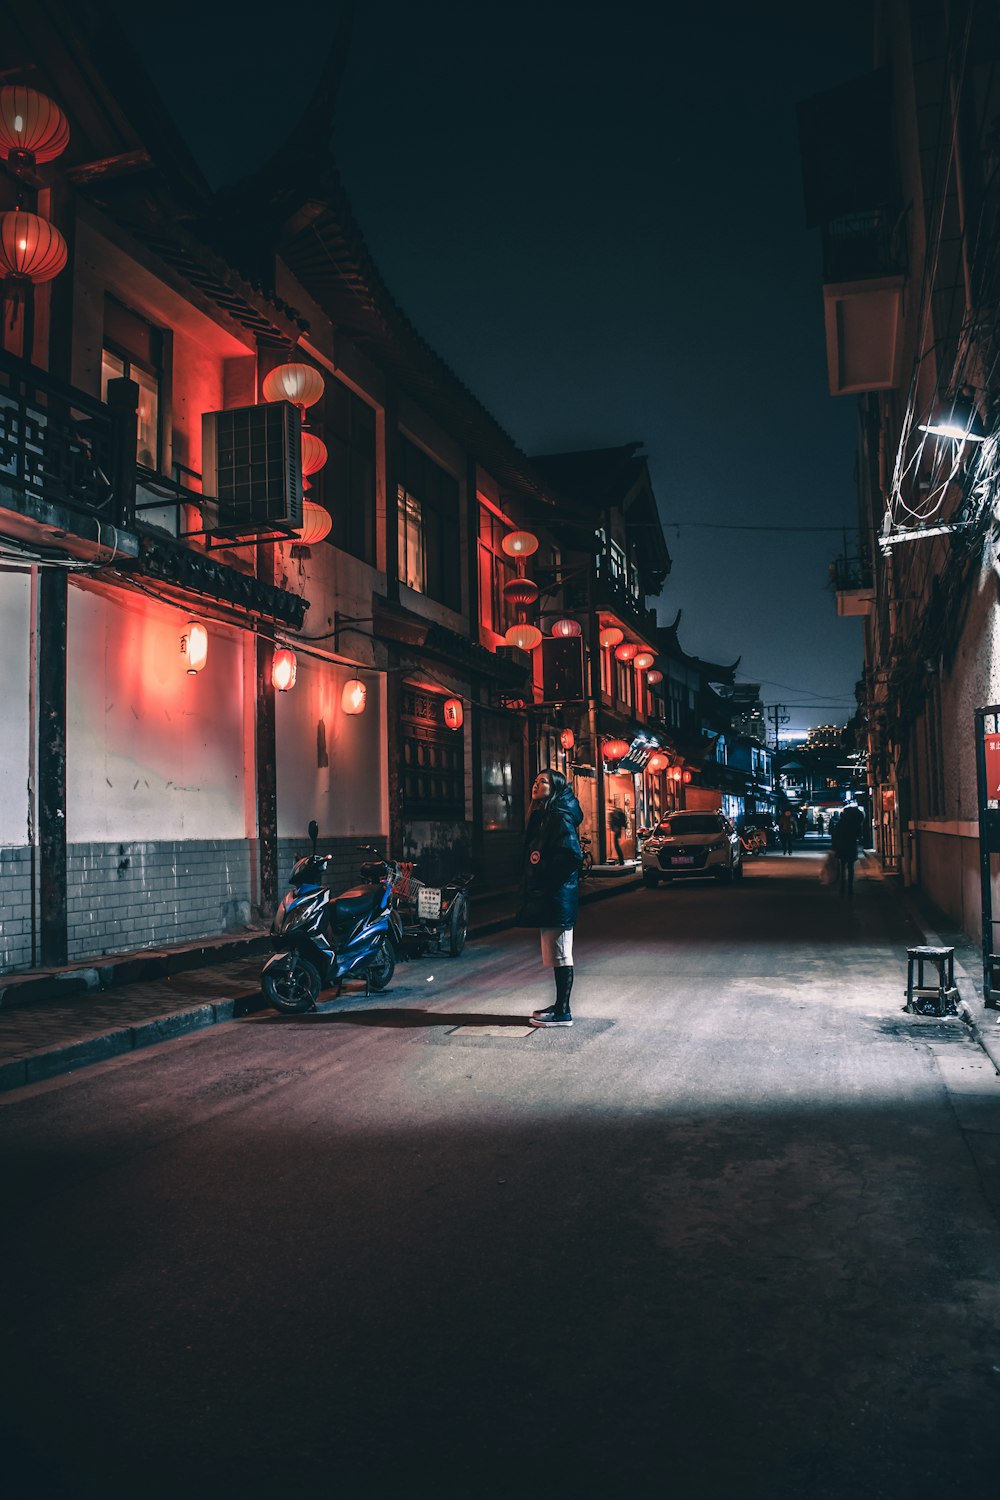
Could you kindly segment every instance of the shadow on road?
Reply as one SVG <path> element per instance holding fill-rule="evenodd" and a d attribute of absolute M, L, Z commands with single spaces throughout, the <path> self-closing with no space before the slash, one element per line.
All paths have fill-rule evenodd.
<path fill-rule="evenodd" d="M 510 1027 L 523 1028 L 527 1023 L 527 1017 L 507 1014 L 436 1012 L 414 1008 L 315 1012 L 297 1016 L 269 1015 L 257 1018 L 257 1024 L 305 1025 L 332 1024 L 347 1024 L 361 1026 L 404 1028 L 444 1027 L 452 1029 L 462 1026 L 471 1027 Z"/>

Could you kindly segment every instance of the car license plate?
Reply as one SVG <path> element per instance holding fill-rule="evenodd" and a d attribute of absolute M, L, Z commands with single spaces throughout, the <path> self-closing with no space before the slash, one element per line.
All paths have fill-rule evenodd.
<path fill-rule="evenodd" d="M 441 890 L 437 888 L 423 887 L 417 891 L 417 913 L 419 918 L 436 920 L 440 917 L 441 909 Z"/>
<path fill-rule="evenodd" d="M 693 865 L 695 861 L 693 856 L 672 856 L 670 861 L 672 865 Z"/>

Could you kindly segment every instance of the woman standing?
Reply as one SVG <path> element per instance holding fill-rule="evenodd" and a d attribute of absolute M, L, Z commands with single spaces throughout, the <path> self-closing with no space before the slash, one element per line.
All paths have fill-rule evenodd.
<path fill-rule="evenodd" d="M 533 1013 L 530 1022 L 535 1027 L 572 1026 L 570 999 L 573 982 L 573 929 L 578 911 L 581 850 L 577 829 L 584 818 L 579 804 L 560 771 L 548 770 L 539 773 L 532 787 L 532 801 L 525 835 L 521 906 L 517 916 L 518 925 L 540 928 L 542 963 L 554 971 L 556 997 L 553 1005 Z"/>

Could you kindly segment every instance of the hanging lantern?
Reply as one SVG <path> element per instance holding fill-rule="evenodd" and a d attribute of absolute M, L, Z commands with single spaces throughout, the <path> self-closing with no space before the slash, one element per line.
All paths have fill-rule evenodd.
<path fill-rule="evenodd" d="M 627 663 L 633 660 L 637 655 L 639 651 L 638 645 L 633 642 L 624 642 L 616 646 L 615 651 L 615 658 L 619 661 Z"/>
<path fill-rule="evenodd" d="M 503 594 L 506 601 L 519 606 L 534 605 L 539 599 L 539 588 L 532 580 L 525 578 L 514 578 L 505 583 L 503 587 Z"/>
<path fill-rule="evenodd" d="M 655 659 L 654 655 L 647 651 L 640 651 L 634 658 L 634 667 L 636 671 L 645 672 L 652 666 Z"/>
<path fill-rule="evenodd" d="M 0 273 L 8 284 L 15 299 L 19 299 L 27 283 L 40 284 L 52 279 L 64 269 L 68 256 L 67 245 L 61 233 L 46 219 L 22 209 L 0 214 Z"/>
<path fill-rule="evenodd" d="M 520 623 L 509 627 L 505 633 L 505 639 L 507 643 L 525 651 L 531 651 L 539 645 L 542 639 L 542 633 L 535 625 Z"/>
<path fill-rule="evenodd" d="M 678 782 L 682 779 L 682 771 L 679 765 L 671 768 L 670 777 L 673 781 Z"/>
<path fill-rule="evenodd" d="M 609 649 L 618 645 L 623 639 L 624 633 L 620 628 L 612 626 L 604 628 L 600 631 L 599 640 L 602 648 Z"/>
<path fill-rule="evenodd" d="M 561 730 L 559 740 L 560 746 L 565 752 L 573 749 L 575 745 L 575 737 L 573 729 L 567 729 Z"/>
<path fill-rule="evenodd" d="M 693 778 L 693 774 L 691 770 L 684 768 L 681 779 L 683 784 L 690 784 Z"/>
<path fill-rule="evenodd" d="M 628 752 L 629 746 L 627 742 L 618 738 L 612 738 L 604 741 L 602 751 L 605 760 L 616 762 L 621 760 Z"/>
<path fill-rule="evenodd" d="M 20 85 L 0 87 L 0 155 L 14 165 L 32 166 L 53 160 L 65 151 L 70 135 L 69 126 L 63 111 L 44 94 Z"/>
<path fill-rule="evenodd" d="M 344 713 L 348 715 L 359 715 L 365 711 L 367 691 L 365 686 L 358 678 L 347 680 L 342 691 L 342 708 Z"/>
<path fill-rule="evenodd" d="M 501 543 L 503 551 L 509 556 L 517 558 L 531 556 L 538 548 L 538 538 L 533 534 L 526 531 L 511 531 L 504 536 Z"/>
<path fill-rule="evenodd" d="M 276 690 L 280 692 L 288 692 L 294 685 L 296 680 L 297 664 L 296 654 L 291 648 L 283 647 L 275 650 L 272 660 L 271 681 Z"/>
<path fill-rule="evenodd" d="M 325 443 L 311 432 L 303 431 L 301 435 L 301 448 L 302 470 L 303 476 L 309 476 L 319 471 L 326 463 L 328 459 L 328 451 Z"/>
<path fill-rule="evenodd" d="M 289 363 L 273 368 L 262 382 L 262 392 L 265 402 L 287 401 L 303 409 L 310 407 L 320 400 L 324 392 L 325 384 L 323 377 L 314 366 L 298 363 Z"/>
<path fill-rule="evenodd" d="M 582 627 L 579 621 L 572 618 L 567 617 L 558 619 L 552 624 L 551 631 L 553 637 L 560 638 L 574 638 L 582 636 Z"/>
<path fill-rule="evenodd" d="M 299 545 L 310 546 L 323 540 L 329 535 L 332 527 L 332 517 L 324 507 L 312 501 L 304 499 L 302 503 L 303 515 L 303 525 L 296 533 Z"/>
<path fill-rule="evenodd" d="M 199 621 L 191 619 L 187 624 L 181 638 L 180 644 L 181 654 L 185 661 L 187 675 L 196 675 L 203 669 L 207 661 L 208 647 L 208 636 L 206 627 Z"/>
<path fill-rule="evenodd" d="M 659 684 L 663 681 L 663 673 L 657 668 L 647 672 L 646 679 L 647 685 L 651 686 L 655 686 Z"/>
<path fill-rule="evenodd" d="M 443 710 L 444 722 L 447 728 L 454 731 L 461 729 L 464 721 L 464 707 L 461 699 L 456 697 L 450 697 L 444 701 Z"/>
<path fill-rule="evenodd" d="M 647 770 L 654 773 L 658 773 L 666 769 L 669 765 L 669 757 L 661 752 L 654 752 L 650 757 L 647 763 Z"/>

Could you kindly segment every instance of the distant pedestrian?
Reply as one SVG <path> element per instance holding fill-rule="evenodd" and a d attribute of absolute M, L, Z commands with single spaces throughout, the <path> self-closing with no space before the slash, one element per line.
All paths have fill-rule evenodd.
<path fill-rule="evenodd" d="M 573 955 L 573 930 L 578 910 L 581 851 L 578 829 L 584 817 L 579 804 L 561 772 L 550 770 L 539 773 L 532 787 L 532 800 L 525 834 L 521 905 L 517 914 L 518 925 L 540 928 L 542 965 L 554 969 L 555 1004 L 533 1013 L 529 1023 L 537 1027 L 572 1026 L 570 999 L 574 978 Z"/>
<path fill-rule="evenodd" d="M 859 806 L 852 802 L 846 805 L 832 832 L 832 844 L 839 863 L 839 884 L 840 894 L 853 895 L 854 869 L 864 832 L 864 816 Z"/>
<path fill-rule="evenodd" d="M 622 835 L 627 831 L 628 823 L 627 817 L 623 809 L 614 805 L 609 812 L 609 826 L 611 830 L 618 864 L 623 866 L 625 861 L 621 843 Z"/>
<path fill-rule="evenodd" d="M 785 855 L 791 855 L 793 851 L 792 846 L 796 828 L 796 820 L 791 810 L 786 808 L 782 813 L 779 822 L 779 828 L 782 850 Z"/>

